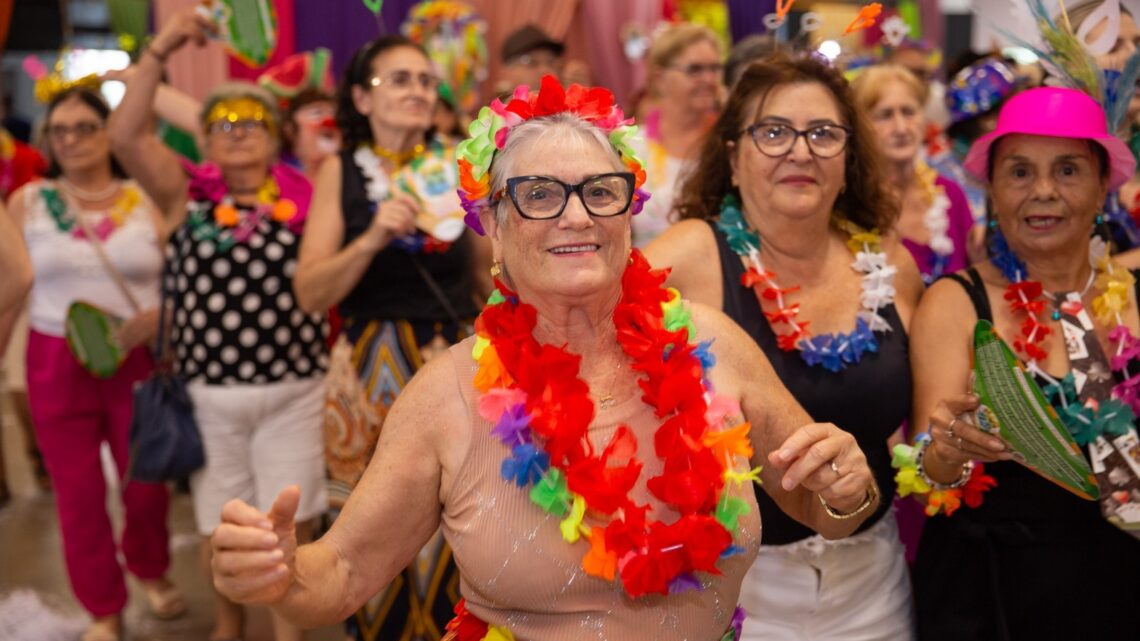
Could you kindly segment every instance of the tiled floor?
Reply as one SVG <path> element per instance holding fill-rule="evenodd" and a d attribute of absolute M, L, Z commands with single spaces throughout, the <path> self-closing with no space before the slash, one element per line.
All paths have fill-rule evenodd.
<path fill-rule="evenodd" d="M 24 451 L 23 437 L 4 415 L 2 435 L 9 484 L 15 496 L 7 506 L 0 509 L 0 641 L 77 641 L 87 621 L 86 615 L 71 594 L 63 561 L 52 495 L 37 492 Z M 125 641 L 206 641 L 212 625 L 212 602 L 206 578 L 199 572 L 196 561 L 199 538 L 194 531 L 192 510 L 188 495 L 176 495 L 172 503 L 170 518 L 173 558 L 171 577 L 184 591 L 189 608 L 187 615 L 175 621 L 160 621 L 148 615 L 140 588 L 133 584 L 126 619 L 128 633 Z M 270 641 L 273 635 L 266 610 L 255 610 L 248 619 L 246 641 Z M 340 641 L 344 637 L 338 626 L 308 632 L 308 641 Z M 119 513 L 112 508 L 116 521 Z"/>

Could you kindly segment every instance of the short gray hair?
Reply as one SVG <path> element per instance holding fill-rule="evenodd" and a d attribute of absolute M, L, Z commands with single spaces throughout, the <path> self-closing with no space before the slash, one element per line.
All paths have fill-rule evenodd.
<path fill-rule="evenodd" d="M 561 141 L 569 139 L 578 142 L 592 142 L 600 148 L 609 152 L 613 161 L 615 171 L 627 171 L 618 151 L 610 141 L 606 133 L 586 120 L 572 113 L 563 112 L 557 114 L 529 120 L 511 129 L 503 149 L 497 152 L 490 168 L 490 182 L 492 195 L 504 189 L 508 178 L 518 173 L 514 157 L 520 148 L 528 146 L 536 139 L 546 140 L 551 136 Z M 497 223 L 502 224 L 505 210 L 497 204 L 494 212 Z"/>

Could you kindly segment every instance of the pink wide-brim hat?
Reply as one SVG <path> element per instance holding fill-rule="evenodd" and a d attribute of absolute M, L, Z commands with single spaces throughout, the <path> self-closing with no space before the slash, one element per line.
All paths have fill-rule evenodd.
<path fill-rule="evenodd" d="M 964 163 L 965 168 L 981 181 L 988 182 L 988 168 L 991 146 L 1004 135 L 1021 134 L 1066 138 L 1094 140 L 1106 150 L 1110 164 L 1109 183 L 1111 189 L 1117 189 L 1133 176 L 1136 166 L 1136 161 L 1127 145 L 1108 132 L 1105 113 L 1098 103 L 1082 91 L 1067 88 L 1041 87 L 1022 92 L 1009 99 L 1000 110 L 995 130 L 977 139 L 970 148 Z"/>

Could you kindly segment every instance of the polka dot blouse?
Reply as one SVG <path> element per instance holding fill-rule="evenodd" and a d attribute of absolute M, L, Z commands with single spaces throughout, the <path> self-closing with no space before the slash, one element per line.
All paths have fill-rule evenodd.
<path fill-rule="evenodd" d="M 183 224 L 172 236 L 166 248 L 168 267 L 165 283 L 173 302 L 172 343 L 179 373 L 186 379 L 214 385 L 241 383 L 260 384 L 322 375 L 327 368 L 327 324 L 322 314 L 305 314 L 296 304 L 291 289 L 300 238 L 281 223 L 267 219 L 244 241 L 225 248 L 195 232 L 193 224 Z"/>

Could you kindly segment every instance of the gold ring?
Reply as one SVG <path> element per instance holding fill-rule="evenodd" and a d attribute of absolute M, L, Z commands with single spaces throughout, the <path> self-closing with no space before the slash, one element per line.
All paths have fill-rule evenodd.
<path fill-rule="evenodd" d="M 947 426 L 946 431 L 948 437 L 952 439 L 956 438 L 953 427 L 955 423 L 959 421 L 958 417 L 954 417 Z"/>

